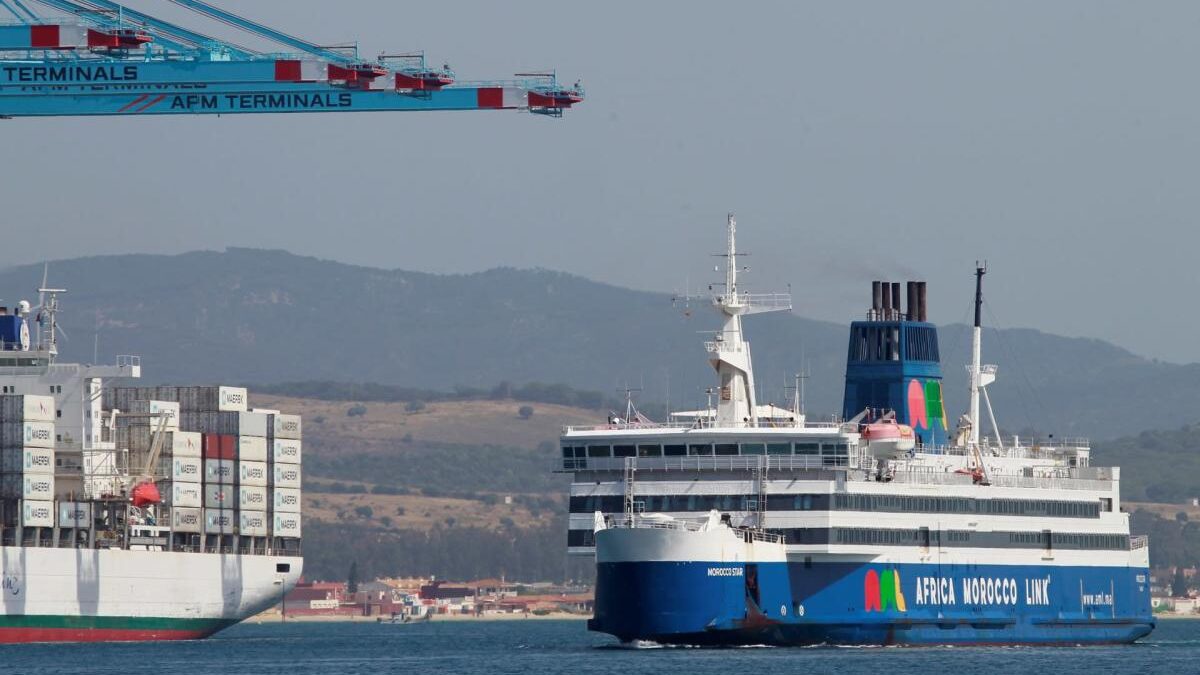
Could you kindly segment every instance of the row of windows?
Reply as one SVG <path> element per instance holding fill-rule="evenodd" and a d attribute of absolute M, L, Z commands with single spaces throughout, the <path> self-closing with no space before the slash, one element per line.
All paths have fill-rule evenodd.
<path fill-rule="evenodd" d="M 952 497 L 931 497 L 842 494 L 797 494 L 793 495 L 768 495 L 763 510 L 784 511 L 861 511 L 903 513 L 933 513 L 1030 516 L 1081 518 L 1098 518 L 1102 509 L 1100 502 L 1073 502 L 1041 500 L 995 499 L 976 499 Z M 634 504 L 639 512 L 704 512 L 714 509 L 721 511 L 756 511 L 758 495 L 638 495 Z M 572 496 L 569 503 L 571 513 L 619 513 L 624 511 L 623 496 Z"/>
<path fill-rule="evenodd" d="M 849 446 L 844 442 L 813 442 L 698 443 L 688 444 L 641 444 L 562 446 L 562 458 L 645 457 L 677 456 L 798 455 L 825 456 L 848 456 Z"/>
<path fill-rule="evenodd" d="M 1130 540 L 1128 535 L 1048 532 L 982 532 L 954 530 L 858 528 L 786 528 L 770 530 L 784 537 L 785 543 L 791 545 L 827 545 L 832 544 L 888 546 L 910 546 L 956 548 L 1040 549 L 1049 552 L 1057 549 L 1076 550 L 1129 550 Z M 568 533 L 568 546 L 594 546 L 594 538 L 592 529 L 570 529 Z"/>

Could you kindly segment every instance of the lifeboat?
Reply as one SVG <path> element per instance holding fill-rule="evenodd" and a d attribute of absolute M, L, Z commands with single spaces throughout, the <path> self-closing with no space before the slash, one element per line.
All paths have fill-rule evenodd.
<path fill-rule="evenodd" d="M 136 485 L 131 492 L 131 499 L 134 506 L 138 507 L 142 507 L 161 502 L 161 496 L 155 484 L 151 481 L 145 481 Z"/>
<path fill-rule="evenodd" d="M 897 458 L 907 453 L 915 448 L 915 433 L 911 426 L 899 424 L 893 420 L 888 420 L 870 423 L 864 426 L 861 432 L 862 439 L 866 441 L 868 451 L 877 458 Z"/>

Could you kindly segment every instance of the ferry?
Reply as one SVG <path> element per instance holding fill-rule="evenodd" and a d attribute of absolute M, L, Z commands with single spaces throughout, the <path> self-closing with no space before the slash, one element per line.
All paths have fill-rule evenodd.
<path fill-rule="evenodd" d="M 37 302 L 0 303 L 0 643 L 176 640 L 203 638 L 279 603 L 301 577 L 300 417 L 275 410 L 250 409 L 245 388 L 221 386 L 128 386 L 143 374 L 138 356 L 120 356 L 107 365 L 59 361 L 59 299 L 67 290 L 47 288 L 44 278 Z"/>
<path fill-rule="evenodd" d="M 1078 645 L 1132 642 L 1152 632 L 1148 540 L 1130 534 L 1129 517 L 1120 507 L 1120 468 L 1092 466 L 1088 441 L 1002 437 L 987 392 L 996 380 L 997 367 L 981 363 L 982 283 L 987 266 L 977 265 L 968 410 L 951 425 L 944 406 L 937 328 L 927 319 L 925 282 L 909 282 L 902 296 L 900 283 L 874 282 L 869 312 L 850 326 L 842 415 L 823 421 L 809 420 L 801 405 L 781 406 L 759 403 L 742 316 L 791 309 L 790 295 L 745 293 L 738 285 L 736 222 L 728 218 L 725 280 L 710 297 L 724 324 L 703 345 L 716 375 L 716 403 L 654 423 L 630 405 L 624 416 L 611 414 L 605 424 L 564 428 L 559 471 L 571 474 L 568 551 L 596 559 L 595 613 L 588 628 L 630 642 L 711 646 L 764 645 Z M 981 407 L 987 411 L 992 433 L 982 434 Z"/>

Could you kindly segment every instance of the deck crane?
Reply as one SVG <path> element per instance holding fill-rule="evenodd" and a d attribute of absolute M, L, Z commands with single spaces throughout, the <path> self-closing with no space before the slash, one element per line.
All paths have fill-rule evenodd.
<path fill-rule="evenodd" d="M 16 16 L 16 23 L 0 24 L 0 118 L 43 116 L 388 111 L 517 109 L 556 117 L 585 98 L 581 85 L 561 86 L 554 72 L 520 74 L 509 80 L 469 82 L 457 81 L 450 67 L 428 67 L 423 53 L 382 54 L 375 60 L 360 59 L 357 47 L 331 47 L 318 45 L 232 13 L 202 0 L 170 0 L 199 14 L 284 46 L 299 53 L 265 53 L 199 32 L 107 0 L 33 0 L 66 15 L 60 19 L 43 18 L 29 9 L 30 0 L 0 0 L 0 11 Z"/>

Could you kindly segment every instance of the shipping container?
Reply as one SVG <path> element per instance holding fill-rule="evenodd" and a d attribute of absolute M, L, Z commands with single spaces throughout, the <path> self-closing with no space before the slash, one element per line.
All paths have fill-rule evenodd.
<path fill-rule="evenodd" d="M 238 489 L 237 508 L 243 511 L 266 511 L 268 506 L 267 488 L 263 487 L 246 486 L 242 485 Z"/>
<path fill-rule="evenodd" d="M 272 510 L 277 512 L 286 513 L 300 513 L 301 509 L 301 490 L 293 488 L 276 488 L 272 490 L 271 498 Z"/>
<path fill-rule="evenodd" d="M 206 534 L 236 534 L 238 522 L 236 511 L 229 509 L 212 509 L 206 508 L 204 511 L 204 530 Z"/>
<path fill-rule="evenodd" d="M 7 422 L 22 422 L 31 421 L 54 422 L 56 418 L 56 405 L 53 397 L 28 394 L 24 395 L 0 395 L 0 421 Z"/>
<path fill-rule="evenodd" d="M 237 459 L 242 460 L 260 462 L 267 462 L 267 439 L 262 437 L 248 436 L 239 436 L 237 439 Z"/>
<path fill-rule="evenodd" d="M 47 448 L 7 448 L 0 452 L 0 471 L 7 473 L 30 473 L 53 474 L 55 469 L 55 450 Z"/>
<path fill-rule="evenodd" d="M 191 457 L 200 458 L 202 455 L 202 436 L 199 432 L 176 431 L 171 434 L 171 440 L 170 451 L 172 456 L 181 457 Z"/>
<path fill-rule="evenodd" d="M 0 496 L 11 499 L 42 500 L 52 500 L 55 496 L 55 480 L 53 474 L 5 474 L 0 477 Z"/>
<path fill-rule="evenodd" d="M 216 412 L 220 411 L 233 412 L 247 411 L 248 395 L 246 388 L 222 386 L 192 386 L 178 388 L 178 397 L 182 410 L 189 412 Z"/>
<path fill-rule="evenodd" d="M 270 479 L 270 486 L 277 488 L 301 488 L 301 470 L 300 465 L 274 464 L 271 468 L 269 475 Z"/>
<path fill-rule="evenodd" d="M 198 508 L 203 505 L 202 487 L 200 483 L 171 482 L 160 491 L 164 496 L 166 505 L 174 507 Z"/>
<path fill-rule="evenodd" d="M 242 485 L 262 487 L 266 487 L 268 483 L 268 466 L 266 462 L 238 461 L 238 483 Z"/>
<path fill-rule="evenodd" d="M 174 482 L 187 483 L 200 483 L 204 476 L 204 468 L 201 459 L 192 457 L 174 457 L 170 459 L 171 470 L 169 478 Z"/>
<path fill-rule="evenodd" d="M 237 437 L 226 434 L 205 433 L 201 435 L 202 441 L 203 455 L 205 459 L 213 459 L 234 460 L 237 456 Z"/>
<path fill-rule="evenodd" d="M 238 508 L 238 495 L 237 488 L 231 485 L 215 484 L 207 484 L 203 486 L 204 506 L 207 509 L 234 509 Z"/>
<path fill-rule="evenodd" d="M 276 438 L 271 441 L 270 461 L 277 463 L 294 464 L 301 464 L 301 447 L 302 441 L 297 439 L 280 439 Z"/>
<path fill-rule="evenodd" d="M 56 439 L 54 422 L 30 421 L 32 422 L 8 422 L 0 423 L 0 447 L 9 448 L 37 447 L 48 448 L 54 448 Z"/>
<path fill-rule="evenodd" d="M 235 485 L 237 476 L 236 471 L 236 464 L 233 460 L 215 459 L 204 459 L 204 483 L 216 483 L 230 485 Z"/>
<path fill-rule="evenodd" d="M 301 538 L 301 516 L 297 513 L 274 513 L 272 520 L 273 526 L 271 536 L 277 537 L 294 538 Z"/>
<path fill-rule="evenodd" d="M 301 433 L 301 417 L 298 415 L 282 414 L 270 415 L 271 419 L 272 438 L 287 439 L 298 440 L 302 438 Z"/>
<path fill-rule="evenodd" d="M 167 429 L 174 430 L 179 428 L 180 418 L 180 408 L 179 403 L 166 401 L 152 400 L 135 401 L 129 412 L 137 414 L 152 414 L 160 416 L 150 420 L 151 427 L 157 429 L 162 420 L 166 418 Z M 118 425 L 123 416 L 118 415 Z M 130 420 L 141 421 L 136 418 L 125 418 Z"/>
<path fill-rule="evenodd" d="M 267 514 L 263 512 L 245 511 L 239 511 L 239 534 L 242 536 L 260 536 L 265 537 L 268 533 L 268 527 Z"/>
<path fill-rule="evenodd" d="M 87 502 L 58 502 L 58 526 L 65 528 L 87 528 L 91 527 L 92 521 L 92 505 Z"/>
<path fill-rule="evenodd" d="M 180 429 L 204 433 L 224 434 L 236 436 L 253 436 L 266 437 L 268 416 L 259 413 L 247 412 L 182 412 L 180 416 Z"/>
<path fill-rule="evenodd" d="M 173 507 L 171 510 L 171 516 L 170 520 L 172 530 L 176 532 L 189 533 L 200 533 L 203 528 L 203 521 L 202 510 L 198 508 Z"/>
<path fill-rule="evenodd" d="M 53 501 L 47 500 L 31 500 L 27 499 L 22 502 L 22 525 L 25 527 L 53 527 L 55 513 Z"/>

